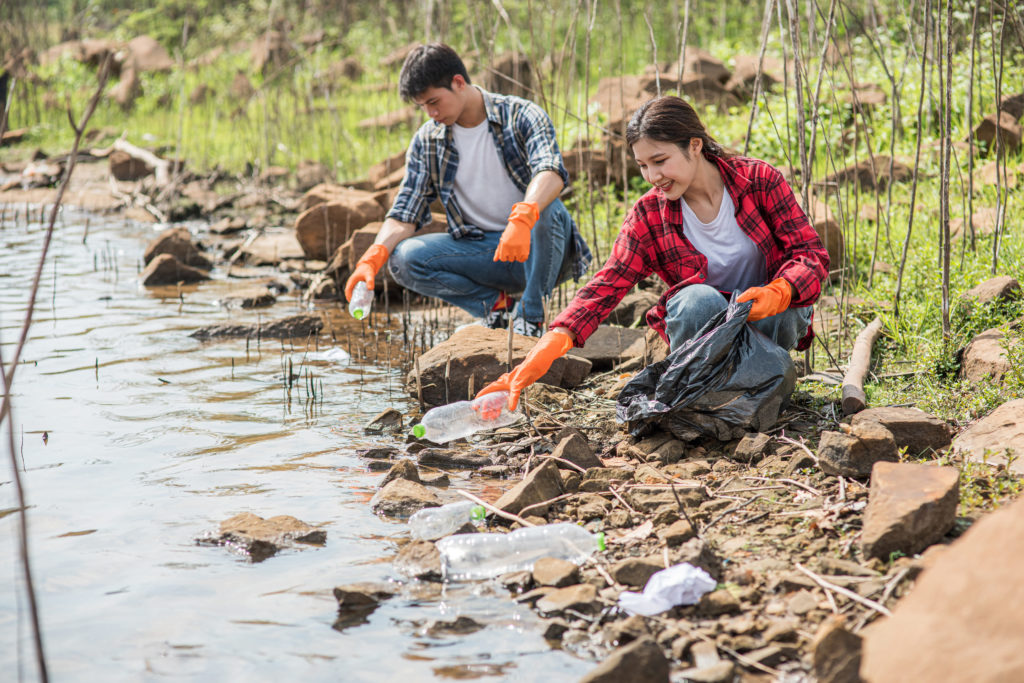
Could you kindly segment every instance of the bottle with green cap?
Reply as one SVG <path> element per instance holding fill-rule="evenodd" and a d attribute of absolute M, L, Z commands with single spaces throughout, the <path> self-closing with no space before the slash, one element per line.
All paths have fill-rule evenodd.
<path fill-rule="evenodd" d="M 368 288 L 365 282 L 360 281 L 354 288 L 352 298 L 349 303 L 349 311 L 351 316 L 358 320 L 362 320 L 368 316 L 372 307 L 374 296 L 373 291 Z"/>
<path fill-rule="evenodd" d="M 571 523 L 557 523 L 518 529 L 509 533 L 483 533 L 449 536 L 438 541 L 436 546 L 441 555 L 442 575 L 445 580 L 467 580 L 488 578 L 519 571 L 532 570 L 535 562 L 544 557 L 558 558 L 581 564 L 595 552 L 605 550 L 604 533 L 592 534 L 582 527 Z"/>
<path fill-rule="evenodd" d="M 483 522 L 487 511 L 481 506 L 468 500 L 451 503 L 438 507 L 426 508 L 414 513 L 409 520 L 410 531 L 413 538 L 425 540 L 433 540 L 452 534 L 468 522 L 479 524 Z"/>
<path fill-rule="evenodd" d="M 494 392 L 479 397 L 471 401 L 462 401 L 434 408 L 428 411 L 413 429 L 413 435 L 417 438 L 425 438 L 435 443 L 441 443 L 468 436 L 479 431 L 508 425 L 523 417 L 519 411 L 512 412 L 508 410 L 508 392 Z"/>

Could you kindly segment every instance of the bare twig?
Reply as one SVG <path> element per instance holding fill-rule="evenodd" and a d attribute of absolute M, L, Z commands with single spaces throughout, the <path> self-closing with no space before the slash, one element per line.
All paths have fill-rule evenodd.
<path fill-rule="evenodd" d="M 861 596 L 855 592 L 827 581 L 820 576 L 802 566 L 800 563 L 796 563 L 795 567 L 814 581 L 824 589 L 836 592 L 850 599 L 874 610 L 886 616 L 891 616 L 891 611 L 877 602 Z"/>
<path fill-rule="evenodd" d="M 537 526 L 519 516 L 502 510 L 472 494 L 462 489 L 457 489 L 456 493 L 478 504 L 498 516 L 513 522 L 517 522 L 526 527 Z"/>

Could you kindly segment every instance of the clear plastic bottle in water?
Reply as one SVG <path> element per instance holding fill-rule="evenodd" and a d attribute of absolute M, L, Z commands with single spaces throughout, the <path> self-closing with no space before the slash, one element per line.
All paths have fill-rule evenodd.
<path fill-rule="evenodd" d="M 537 560 L 544 557 L 554 557 L 582 564 L 593 552 L 605 550 L 604 533 L 593 534 L 579 526 L 567 522 L 519 529 L 506 534 L 496 533 L 463 534 L 444 538 L 436 543 L 441 556 L 442 574 L 445 580 L 483 579 L 518 571 L 531 570 Z"/>
<path fill-rule="evenodd" d="M 477 398 L 472 401 L 462 401 L 434 408 L 428 411 L 423 417 L 420 423 L 413 428 L 413 435 L 417 438 L 425 438 L 435 443 L 444 443 L 451 440 L 468 436 L 476 432 L 487 429 L 493 429 L 513 423 L 522 416 L 518 410 L 514 412 L 508 410 L 508 392 L 494 392 Z"/>
<path fill-rule="evenodd" d="M 373 291 L 368 288 L 365 282 L 361 281 L 354 288 L 352 298 L 349 303 L 349 312 L 356 320 L 361 320 L 368 316 L 372 307 L 374 298 Z"/>
<path fill-rule="evenodd" d="M 486 509 L 470 500 L 451 503 L 440 507 L 425 508 L 413 514 L 409 520 L 409 524 L 412 537 L 417 539 L 432 540 L 447 536 L 455 532 L 467 522 L 480 523 L 486 515 Z"/>

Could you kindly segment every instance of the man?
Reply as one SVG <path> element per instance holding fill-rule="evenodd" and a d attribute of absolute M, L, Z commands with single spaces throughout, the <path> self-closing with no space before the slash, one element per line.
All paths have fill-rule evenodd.
<path fill-rule="evenodd" d="M 358 281 L 372 289 L 376 274 L 386 261 L 391 275 L 399 284 L 420 294 L 440 298 L 479 318 L 491 328 L 511 326 L 516 333 L 539 337 L 543 333 L 544 301 L 556 285 L 567 255 L 572 259 L 572 275 L 576 280 L 584 274 L 592 256 L 559 196 L 568 179 L 550 118 L 539 106 L 522 98 L 489 93 L 471 84 L 464 63 L 450 46 L 435 43 L 416 48 L 404 62 L 399 81 L 400 95 L 423 109 L 430 118 L 414 136 L 407 153 L 405 179 L 374 243 L 360 259 L 344 289 L 349 300 Z M 449 230 L 443 234 L 416 235 L 417 231 L 432 220 L 429 205 L 438 198 L 445 210 Z M 523 292 L 517 306 L 510 293 Z"/>

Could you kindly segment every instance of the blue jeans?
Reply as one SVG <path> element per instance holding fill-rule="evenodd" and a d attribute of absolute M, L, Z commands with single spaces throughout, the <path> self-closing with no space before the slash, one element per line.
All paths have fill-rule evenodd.
<path fill-rule="evenodd" d="M 493 257 L 502 232 L 485 232 L 482 240 L 454 239 L 447 233 L 413 236 L 400 242 L 389 257 L 388 266 L 391 276 L 404 287 L 422 295 L 437 297 L 462 309 L 476 317 L 482 317 L 491 311 L 501 291 L 510 293 L 523 292 L 515 314 L 533 322 L 544 320 L 544 300 L 555 287 L 566 250 L 571 248 L 572 224 L 569 212 L 560 200 L 556 200 L 543 211 L 532 231 L 529 258 L 524 262 L 494 262 Z"/>
<path fill-rule="evenodd" d="M 670 340 L 670 348 L 674 350 L 687 341 L 695 337 L 697 332 L 705 325 L 710 318 L 727 307 L 729 303 L 722 294 L 711 286 L 700 284 L 685 286 L 667 302 L 666 330 Z M 787 350 L 793 349 L 806 333 L 811 320 L 812 306 L 790 308 L 779 314 L 750 323 L 756 328 L 781 347 Z"/>

